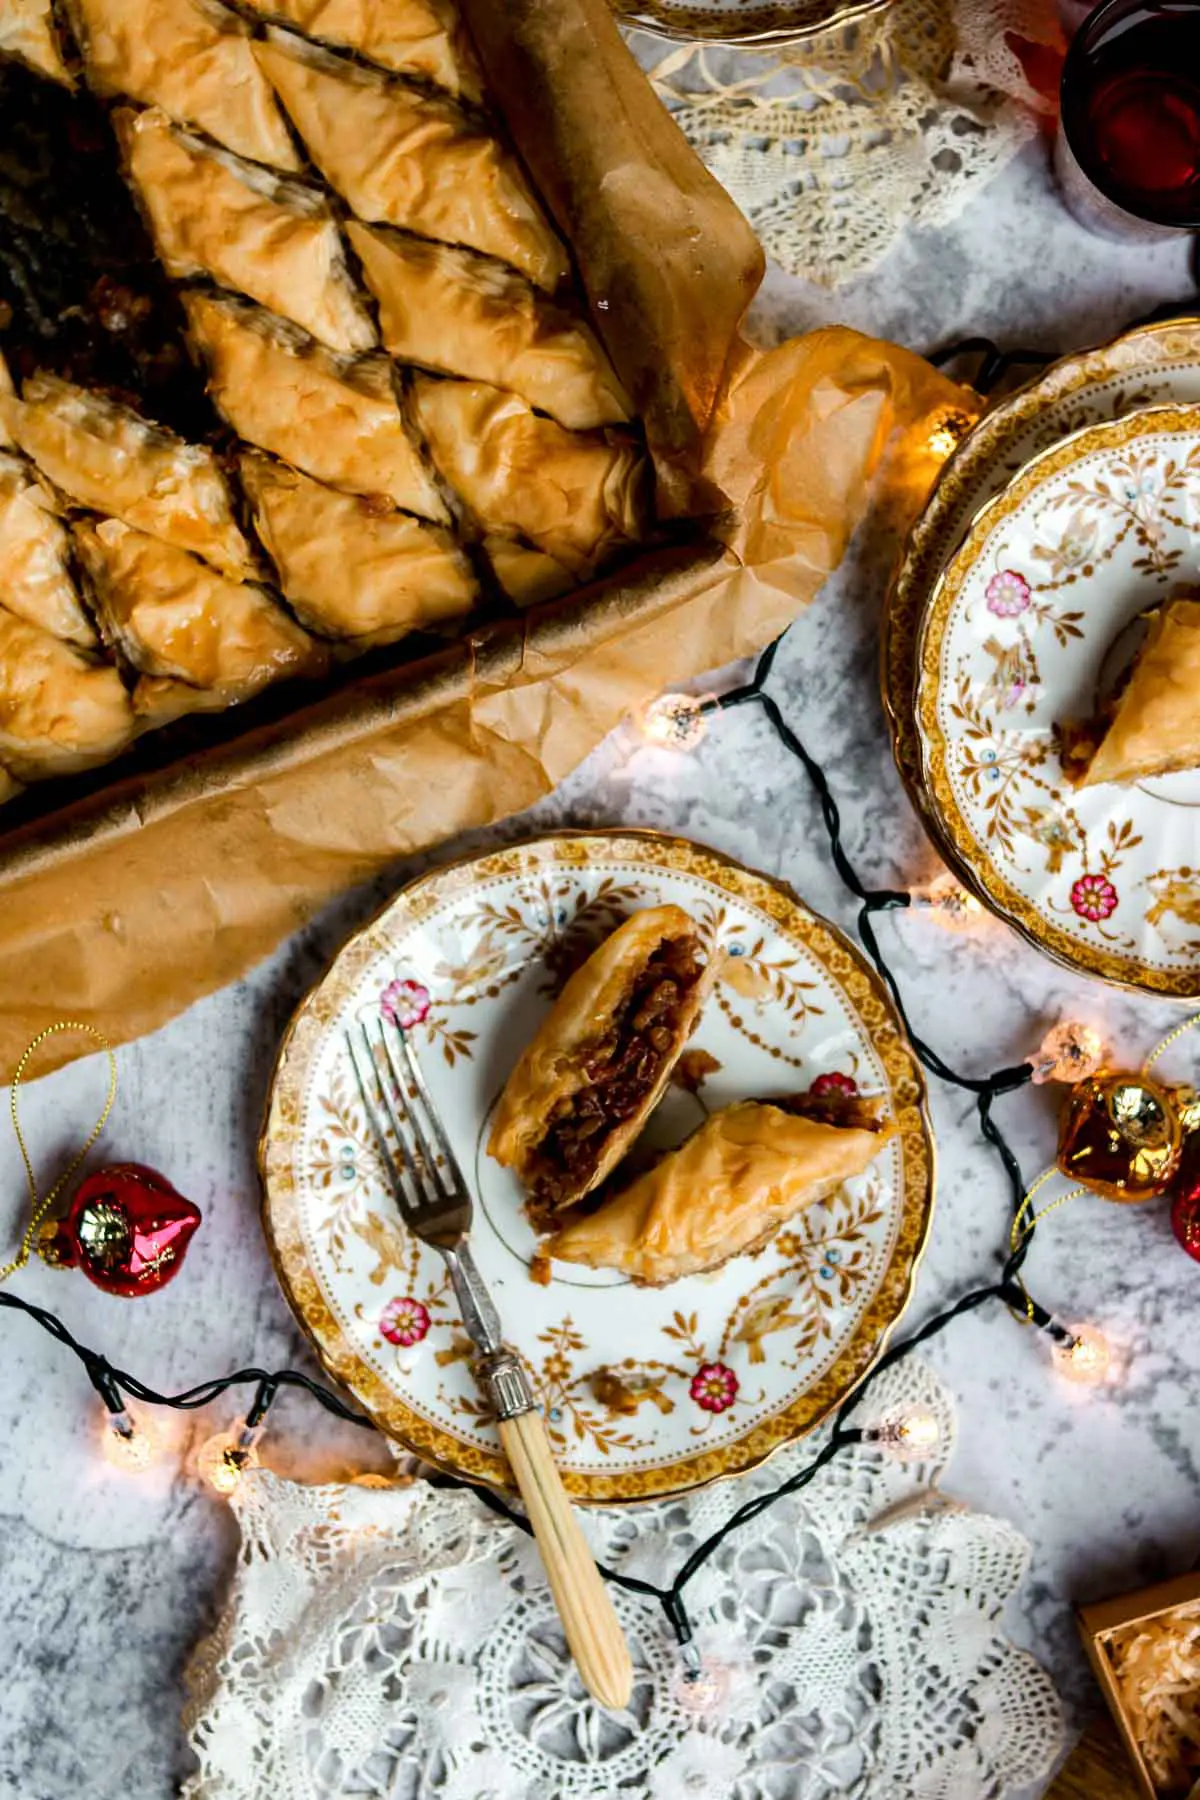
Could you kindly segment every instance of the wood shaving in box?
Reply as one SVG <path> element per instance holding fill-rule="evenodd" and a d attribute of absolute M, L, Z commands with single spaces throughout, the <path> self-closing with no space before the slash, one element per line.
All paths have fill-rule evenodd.
<path fill-rule="evenodd" d="M 1199 1601 L 1113 1631 L 1107 1644 L 1129 1720 L 1151 1779 L 1161 1794 L 1187 1800 L 1200 1800 L 1200 1605 Z"/>

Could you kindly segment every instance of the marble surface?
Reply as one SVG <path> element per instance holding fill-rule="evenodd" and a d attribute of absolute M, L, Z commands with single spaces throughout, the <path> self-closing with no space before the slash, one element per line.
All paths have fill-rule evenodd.
<path fill-rule="evenodd" d="M 0 1506 L 4 1548 L 0 1800 L 166 1800 L 188 1764 L 179 1726 L 181 1668 L 195 1639 L 214 1619 L 235 1550 L 230 1517 L 182 1468 L 187 1449 L 233 1417 L 232 1406 L 170 1419 L 170 1453 L 157 1471 L 135 1479 L 112 1471 L 96 1456 L 98 1404 L 77 1364 L 24 1319 L 4 1314 L 0 1416 Z M 1028 1273 L 1038 1294 L 1067 1318 L 1100 1320 L 1128 1362 L 1122 1386 L 1102 1395 L 1069 1388 L 1049 1372 L 1044 1341 L 995 1307 L 964 1319 L 930 1351 L 959 1399 L 961 1438 L 948 1486 L 966 1501 L 1017 1520 L 1033 1542 L 1033 1564 L 1011 1629 L 1052 1667 L 1079 1723 L 1095 1704 L 1067 1606 L 1185 1569 L 1200 1552 L 1192 1307 L 1200 1273 L 1174 1246 L 1163 1212 L 1077 1204 L 1043 1233 Z M 207 1215 L 181 1279 L 153 1301 L 130 1305 L 102 1296 L 78 1277 L 35 1268 L 17 1278 L 20 1293 L 64 1311 L 77 1336 L 166 1390 L 242 1365 L 306 1365 L 306 1352 L 277 1288 L 258 1227 L 253 1149 L 276 1043 L 294 1003 L 347 933 L 419 864 L 408 862 L 377 886 L 348 895 L 251 975 L 120 1054 L 120 1098 L 106 1151 L 164 1167 Z M 1065 349 L 1097 337 L 1188 287 L 1183 247 L 1125 250 L 1088 236 L 1062 213 L 1034 146 L 943 233 L 910 235 L 871 277 L 832 297 L 772 276 L 758 314 L 767 336 L 834 316 L 924 349 L 966 331 Z M 643 824 L 690 835 L 791 881 L 816 908 L 847 925 L 852 911 L 832 872 L 812 795 L 760 716 L 751 709 L 722 717 L 699 752 L 685 760 L 611 739 L 550 800 L 477 843 L 560 825 Z M 892 768 L 875 683 L 875 636 L 884 570 L 867 534 L 780 651 L 773 689 L 845 801 L 848 849 L 868 882 L 908 885 L 935 867 Z M 1019 1060 L 1061 1015 L 1092 1017 L 1132 1060 L 1180 1016 L 1172 1007 L 1121 997 L 1057 972 L 995 923 L 958 938 L 920 914 L 881 925 L 918 1027 L 953 1064 L 980 1072 Z M 995 1270 L 1008 1198 L 965 1096 L 933 1084 L 941 1163 L 939 1212 L 911 1317 L 917 1319 Z M 281 1469 L 317 1474 L 381 1464 L 375 1440 L 288 1398 L 273 1413 L 264 1458 Z M 32 1087 L 22 1109 L 41 1169 L 64 1157 L 100 1104 L 104 1069 L 95 1059 Z M 1043 1090 L 1001 1102 L 1003 1123 L 1028 1170 L 1043 1167 L 1053 1148 L 1053 1100 Z M 0 1231 L 11 1242 L 25 1213 L 15 1146 L 0 1136 Z"/>

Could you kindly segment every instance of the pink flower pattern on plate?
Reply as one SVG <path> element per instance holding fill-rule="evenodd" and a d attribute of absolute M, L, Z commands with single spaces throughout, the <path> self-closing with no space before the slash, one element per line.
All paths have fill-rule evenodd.
<path fill-rule="evenodd" d="M 986 604 L 989 611 L 1000 618 L 1015 618 L 1025 612 L 1031 603 L 1031 591 L 1029 582 L 1015 570 L 1002 570 L 992 577 L 985 590 Z"/>
<path fill-rule="evenodd" d="M 402 1030 L 409 1030 L 424 1021 L 430 1010 L 431 998 L 428 988 L 419 982 L 411 979 L 397 979 L 388 984 L 380 994 L 380 1008 L 385 1018 Z"/>
<path fill-rule="evenodd" d="M 705 1411 L 716 1414 L 726 1411 L 735 1402 L 739 1385 L 737 1375 L 726 1365 L 719 1362 L 702 1364 L 690 1382 L 690 1397 Z"/>
<path fill-rule="evenodd" d="M 422 1341 L 430 1329 L 430 1315 L 425 1305 L 411 1296 L 392 1298 L 384 1308 L 379 1320 L 379 1331 L 388 1342 L 401 1347 L 410 1347 Z"/>
<path fill-rule="evenodd" d="M 1099 874 L 1085 874 L 1076 880 L 1071 889 L 1070 896 L 1071 906 L 1077 915 L 1092 922 L 1099 922 L 1108 918 L 1115 910 L 1118 904 L 1117 890 L 1108 878 Z"/>
<path fill-rule="evenodd" d="M 859 1092 L 857 1083 L 854 1078 L 839 1071 L 830 1071 L 819 1075 L 812 1083 L 809 1091 L 814 1097 L 833 1092 L 855 1097 Z"/>

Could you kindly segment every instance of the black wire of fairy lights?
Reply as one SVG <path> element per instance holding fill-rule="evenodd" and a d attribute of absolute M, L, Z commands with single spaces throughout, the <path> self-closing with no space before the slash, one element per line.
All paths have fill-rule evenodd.
<path fill-rule="evenodd" d="M 818 803 L 837 875 L 858 904 L 857 934 L 888 991 L 920 1064 L 938 1079 L 974 1097 L 981 1135 L 998 1156 L 1008 1182 L 1014 1221 L 1024 1210 L 1027 1187 L 1018 1161 L 992 1114 L 996 1100 L 1028 1084 L 1034 1072 L 1029 1061 L 977 1078 L 954 1069 L 914 1028 L 897 979 L 881 949 L 875 926 L 876 916 L 910 908 L 913 897 L 905 890 L 866 887 L 843 846 L 840 810 L 824 771 L 789 725 L 767 687 L 783 637 L 762 652 L 748 683 L 702 702 L 701 713 L 714 714 L 749 705 L 759 706 L 783 748 L 801 764 Z M 687 1584 L 730 1536 L 788 1495 L 802 1491 L 841 1451 L 876 1439 L 873 1432 L 850 1421 L 880 1376 L 950 1326 L 956 1319 L 995 1300 L 1063 1346 L 1073 1343 L 1072 1334 L 1030 1295 L 1019 1277 L 1036 1233 L 1036 1216 L 1028 1219 L 993 1281 L 966 1292 L 885 1351 L 835 1412 L 820 1451 L 788 1479 L 749 1500 L 692 1550 L 667 1587 L 601 1563 L 601 1572 L 614 1586 L 658 1603 L 687 1655 L 693 1632 L 684 1597 Z M 195 1411 L 231 1390 L 252 1384 L 256 1392 L 244 1425 L 258 1426 L 279 1391 L 288 1387 L 308 1393 L 332 1414 L 353 1425 L 376 1430 L 375 1423 L 326 1385 L 297 1370 L 241 1369 L 170 1395 L 161 1393 L 79 1341 L 55 1313 L 0 1288 L 0 1307 L 23 1313 L 77 1357 L 110 1413 L 120 1419 L 126 1396 L 148 1405 Z M 1055 353 L 1023 348 L 1003 351 L 989 338 L 972 336 L 933 351 L 929 360 L 942 369 L 970 355 L 980 357 L 971 385 L 985 394 L 1014 369 L 1046 365 Z M 496 1491 L 440 1472 L 431 1478 L 438 1486 L 473 1492 L 483 1504 L 528 1534 L 530 1522 Z M 1160 307 L 1137 325 L 1197 308 L 1195 301 Z M 1200 241 L 1193 256 L 1200 287 Z"/>
<path fill-rule="evenodd" d="M 908 892 L 864 886 L 844 847 L 839 807 L 822 769 L 789 726 L 767 686 L 783 637 L 761 654 L 750 682 L 703 703 L 704 713 L 724 712 L 746 705 L 759 705 L 784 749 L 801 763 L 818 800 L 836 872 L 859 904 L 858 933 L 890 995 L 918 1059 L 933 1075 L 975 1097 L 982 1135 L 1000 1157 L 1009 1184 L 1014 1217 L 1024 1204 L 1026 1187 L 1018 1162 L 991 1114 L 995 1100 L 1025 1085 L 1033 1075 L 1028 1062 L 979 1078 L 956 1071 L 914 1030 L 897 980 L 881 950 L 874 923 L 877 914 L 900 911 L 913 903 Z M 1036 1229 L 1031 1219 L 1016 1248 L 1004 1259 L 996 1280 L 965 1293 L 908 1336 L 889 1347 L 836 1412 L 824 1444 L 811 1461 L 773 1489 L 752 1497 L 692 1551 L 666 1587 L 600 1564 L 602 1575 L 619 1588 L 658 1602 L 686 1654 L 691 1643 L 692 1627 L 683 1596 L 688 1583 L 728 1537 L 786 1496 L 799 1492 L 842 1450 L 871 1440 L 871 1432 L 850 1422 L 878 1377 L 965 1314 L 997 1299 L 1065 1345 L 1072 1335 L 1029 1295 L 1018 1278 Z M 293 1388 L 308 1393 L 332 1414 L 355 1425 L 375 1430 L 373 1422 L 329 1388 L 300 1371 L 245 1368 L 170 1395 L 157 1391 L 78 1340 L 55 1313 L 0 1288 L 0 1307 L 24 1313 L 78 1358 L 110 1413 L 120 1419 L 127 1397 L 148 1405 L 187 1410 L 202 1408 L 230 1390 L 253 1384 L 256 1392 L 245 1426 L 257 1426 L 280 1389 Z M 470 1490 L 492 1510 L 528 1534 L 530 1523 L 496 1491 L 441 1473 L 431 1478 L 440 1486 Z"/>

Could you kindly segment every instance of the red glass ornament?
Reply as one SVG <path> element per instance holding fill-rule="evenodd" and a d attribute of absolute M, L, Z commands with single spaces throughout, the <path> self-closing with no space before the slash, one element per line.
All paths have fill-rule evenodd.
<path fill-rule="evenodd" d="M 107 1292 L 129 1298 L 155 1292 L 173 1278 L 183 1261 L 192 1236 L 202 1221 L 199 1208 L 179 1194 L 163 1175 L 143 1165 L 129 1163 L 106 1166 L 89 1174 L 79 1186 L 65 1215 L 49 1227 L 40 1248 L 44 1259 L 62 1267 L 77 1267 L 96 1285 Z"/>
<path fill-rule="evenodd" d="M 1194 1259 L 1200 1262 L 1200 1132 L 1192 1132 L 1185 1138 L 1179 1172 L 1172 1189 L 1171 1220 L 1173 1231 L 1181 1247 Z"/>

